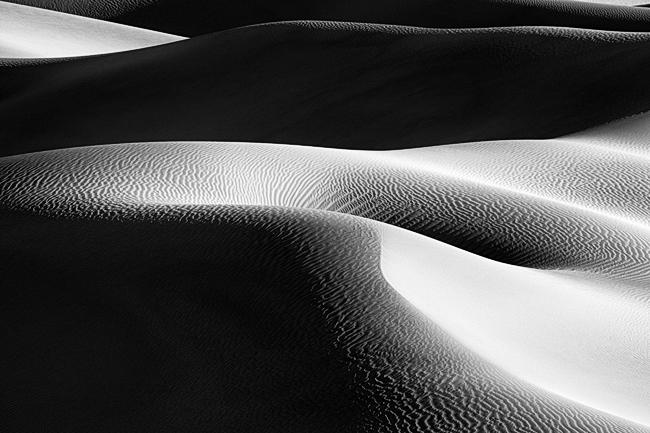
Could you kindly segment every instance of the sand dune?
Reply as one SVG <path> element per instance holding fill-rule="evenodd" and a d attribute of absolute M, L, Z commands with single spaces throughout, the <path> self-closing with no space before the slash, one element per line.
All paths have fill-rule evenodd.
<path fill-rule="evenodd" d="M 57 429 L 106 431 L 143 429 L 205 431 L 215 426 L 228 430 L 303 431 L 543 431 L 551 424 L 557 432 L 642 432 L 643 428 L 533 387 L 472 353 L 402 299 L 383 279 L 394 244 L 410 237 L 399 231 L 389 240 L 390 227 L 379 228 L 366 221 L 331 213 L 298 211 L 278 208 L 147 206 L 134 213 L 111 206 L 96 210 L 95 219 L 51 219 L 3 212 L 2 223 L 13 229 L 0 240 L 6 302 L 13 307 L 1 317 L 13 329 L 8 341 L 15 349 L 6 361 L 14 374 L 3 377 L 3 388 L 11 394 L 15 408 L 3 421 L 11 430 Z M 460 254 L 439 243 L 426 257 L 453 260 Z M 51 291 L 53 280 L 64 290 Z M 598 293 L 586 297 L 597 303 Z M 634 372 L 620 373 L 633 380 Z M 402 252 L 420 254 L 418 248 Z M 591 331 L 603 331 L 592 323 Z M 40 417 L 27 416 L 37 410 Z"/>
<path fill-rule="evenodd" d="M 0 58 L 74 57 L 130 50 L 178 41 L 184 38 L 147 30 L 66 14 L 4 2 L 0 2 Z"/>
<path fill-rule="evenodd" d="M 631 158 L 644 160 L 650 157 L 650 150 L 647 145 L 650 138 L 650 116 L 647 112 L 638 115 L 630 117 L 566 136 L 564 140 L 578 143 L 585 142 L 602 149 L 627 155 Z"/>
<path fill-rule="evenodd" d="M 454 145 L 395 152 L 368 152 L 253 143 L 152 143 L 88 147 L 22 155 L 1 159 L 0 172 L 6 184 L 0 190 L 2 201 L 11 208 L 31 212 L 90 216 L 105 204 L 120 203 L 136 212 L 141 204 L 189 205 L 234 204 L 314 208 L 358 215 L 396 225 L 502 262 L 541 268 L 559 268 L 605 273 L 639 285 L 648 283 L 646 252 L 650 249 L 650 229 L 648 225 L 647 190 L 648 162 L 590 147 L 588 142 L 574 145 L 564 139 L 532 142 L 516 141 Z M 636 295 L 649 300 L 646 289 L 639 289 Z M 578 159 L 588 149 L 590 160 Z"/>
<path fill-rule="evenodd" d="M 20 0 L 43 9 L 0 2 L 0 277 L 2 342 L 8 352 L 2 362 L 0 406 L 8 408 L 0 419 L 0 431 L 131 432 L 286 432 L 597 433 L 650 431 L 650 149 L 649 34 L 650 10 L 617 5 L 545 0 L 442 0 L 298 2 L 135 0 L 121 2 Z M 189 39 L 143 29 L 186 35 L 205 35 Z"/>
<path fill-rule="evenodd" d="M 400 232 L 389 226 L 382 235 L 382 271 L 388 283 L 415 306 L 467 347 L 511 373 L 531 383 L 580 403 L 642 424 L 650 428 L 650 417 L 647 410 L 650 400 L 647 383 L 650 372 L 647 329 L 650 324 L 650 304 L 624 294 L 620 283 L 587 275 L 513 267 L 486 260 L 432 241 L 407 231 Z"/>
<path fill-rule="evenodd" d="M 443 28 L 461 28 L 523 26 L 554 26 L 626 31 L 650 31 L 650 11 L 626 6 L 635 2 L 623 0 L 601 0 L 594 2 L 562 0 L 404 0 L 397 2 L 386 0 L 338 0 L 330 1 L 300 0 L 264 1 L 252 0 L 230 1 L 219 0 L 206 2 L 201 0 L 132 0 L 116 2 L 107 2 L 103 0 L 11 0 L 12 2 L 47 8 L 185 36 L 195 36 L 246 25 L 268 22 L 294 20 L 318 20 L 359 22 Z"/>
<path fill-rule="evenodd" d="M 429 146 L 443 143 L 515 138 L 549 138 L 650 109 L 650 91 L 644 82 L 650 70 L 649 35 L 552 28 L 520 28 L 452 31 L 335 23 L 284 23 L 243 28 L 142 50 L 45 65 L 10 66 L 0 69 L 0 111 L 2 155 L 82 145 L 141 141 L 196 140 L 258 141 L 362 149 L 390 149 Z"/>
<path fill-rule="evenodd" d="M 392 152 L 355 151 L 252 143 L 152 143 L 87 147 L 14 156 L 0 159 L 0 172 L 4 182 L 0 197 L 8 210 L 68 218 L 95 218 L 103 215 L 119 219 L 160 218 L 177 208 L 225 205 L 320 209 L 354 214 L 380 220 L 516 263 L 556 270 L 546 271 L 502 265 L 388 226 L 381 226 L 382 273 L 393 288 L 465 347 L 522 380 L 583 405 L 649 426 L 646 408 L 650 402 L 646 378 L 649 374 L 647 327 L 650 323 L 647 252 L 650 248 L 650 229 L 646 208 L 648 163 L 574 138 L 527 142 L 515 141 L 452 145 Z M 588 147 L 590 159 L 578 160 Z M 622 126 L 613 123 L 606 129 L 615 130 Z"/>

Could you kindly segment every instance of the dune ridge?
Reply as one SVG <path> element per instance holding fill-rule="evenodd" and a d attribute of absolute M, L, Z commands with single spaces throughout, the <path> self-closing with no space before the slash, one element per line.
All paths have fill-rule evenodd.
<path fill-rule="evenodd" d="M 255 143 L 151 143 L 98 146 L 53 151 L 3 158 L 0 169 L 7 186 L 0 191 L 4 204 L 13 209 L 52 214 L 92 214 L 98 205 L 120 203 L 135 209 L 146 202 L 171 205 L 208 204 L 262 205 L 313 208 L 353 214 L 396 225 L 506 263 L 543 268 L 560 268 L 599 272 L 641 283 L 648 282 L 645 252 L 650 246 L 646 184 L 648 164 L 620 154 L 592 149 L 590 160 L 574 165 L 590 142 L 575 143 L 561 140 L 515 141 L 438 146 L 424 149 L 384 152 L 356 151 Z"/>

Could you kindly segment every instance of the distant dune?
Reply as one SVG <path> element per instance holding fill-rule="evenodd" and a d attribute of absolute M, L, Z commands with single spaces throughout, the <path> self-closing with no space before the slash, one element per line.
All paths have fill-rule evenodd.
<path fill-rule="evenodd" d="M 650 35 L 550 28 L 519 28 L 476 30 L 437 30 L 387 26 L 302 22 L 248 27 L 137 51 L 44 65 L 8 66 L 0 69 L 0 111 L 2 155 L 81 145 L 160 140 L 214 140 L 270 142 L 371 150 L 419 147 L 455 142 L 518 138 L 547 138 L 569 133 L 650 108 L 650 90 L 645 82 L 650 69 Z"/>
<path fill-rule="evenodd" d="M 183 38 L 142 29 L 61 13 L 3 2 L 0 2 L 0 58 L 9 58 L 72 57 L 99 54 L 137 49 L 177 41 Z"/>
<path fill-rule="evenodd" d="M 12 2 L 47 8 L 185 36 L 195 36 L 231 28 L 266 22 L 297 20 L 318 20 L 374 23 L 425 27 L 452 28 L 499 27 L 510 26 L 552 26 L 627 31 L 650 31 L 650 11 L 622 6 L 623 0 L 588 2 L 565 0 L 402 0 L 398 2 L 389 0 L 341 0 L 327 1 L 305 0 L 275 0 L 271 1 L 249 0 L 234 1 L 216 0 L 211 1 L 195 0 L 130 0 L 115 2 L 100 0 L 11 0 Z"/>
<path fill-rule="evenodd" d="M 0 4 L 0 277 L 2 343 L 7 352 L 0 364 L 0 432 L 237 432 L 650 433 L 650 147 L 650 32 L 650 9 L 582 2 L 539 0 L 441 0 L 300 2 L 131 0 L 121 2 L 26 0 Z"/>

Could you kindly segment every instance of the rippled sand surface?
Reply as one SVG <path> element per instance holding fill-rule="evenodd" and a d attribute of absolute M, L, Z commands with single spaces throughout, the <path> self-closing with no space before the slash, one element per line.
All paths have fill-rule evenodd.
<path fill-rule="evenodd" d="M 0 1 L 0 286 L 4 348 L 0 427 L 5 431 L 128 432 L 536 432 L 650 432 L 650 128 L 650 89 L 650 8 L 563 1 L 492 1 L 322 2 L 251 3 L 245 13 L 236 5 L 173 1 L 100 2 Z"/>

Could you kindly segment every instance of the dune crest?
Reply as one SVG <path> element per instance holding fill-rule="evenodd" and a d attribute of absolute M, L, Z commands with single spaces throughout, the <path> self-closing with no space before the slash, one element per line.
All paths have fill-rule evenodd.
<path fill-rule="evenodd" d="M 208 142 L 124 144 L 68 149 L 1 158 L 0 172 L 5 180 L 0 193 L 6 208 L 52 215 L 92 215 L 99 208 L 119 204 L 134 211 L 141 205 L 202 205 L 225 204 L 300 207 L 348 213 L 396 225 L 505 263 L 542 268 L 561 268 L 596 272 L 646 285 L 649 277 L 645 252 L 650 248 L 649 214 L 643 204 L 648 197 L 645 181 L 649 164 L 616 153 L 592 151 L 593 158 L 572 168 L 584 153 L 586 144 L 568 146 L 561 140 L 539 141 L 531 143 L 515 141 L 453 145 L 393 152 L 354 151 L 273 144 Z M 639 296 L 648 300 L 647 291 L 637 290 Z"/>

